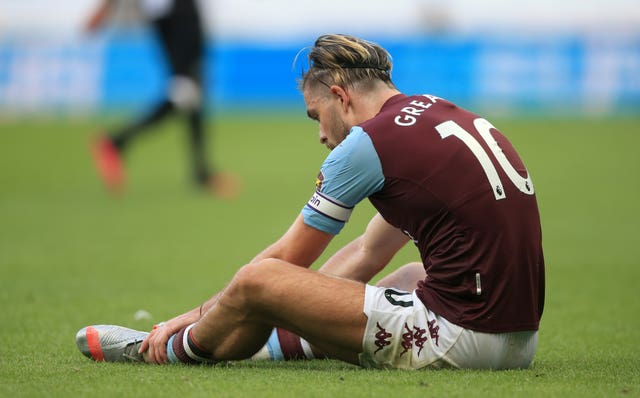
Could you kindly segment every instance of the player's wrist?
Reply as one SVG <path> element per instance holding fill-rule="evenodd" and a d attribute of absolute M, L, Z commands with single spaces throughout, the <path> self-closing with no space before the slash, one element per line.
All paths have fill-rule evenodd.
<path fill-rule="evenodd" d="M 166 322 L 162 321 L 164 322 L 160 322 L 157 324 L 153 325 L 153 330 L 155 330 L 159 328 L 165 327 L 166 326 Z"/>

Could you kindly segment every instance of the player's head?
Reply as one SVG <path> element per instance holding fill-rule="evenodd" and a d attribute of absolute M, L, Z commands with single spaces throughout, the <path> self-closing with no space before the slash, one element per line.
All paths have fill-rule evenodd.
<path fill-rule="evenodd" d="M 379 89 L 383 100 L 390 88 L 395 90 L 390 74 L 392 66 L 388 52 L 378 45 L 352 36 L 337 34 L 327 34 L 319 37 L 309 51 L 309 69 L 302 74 L 299 87 L 304 96 L 308 116 L 319 123 L 319 142 L 332 150 L 344 140 L 353 126 L 375 115 L 380 110 L 375 108 L 373 98 L 379 97 L 371 94 Z"/>
<path fill-rule="evenodd" d="M 302 76 L 299 86 L 301 91 L 312 90 L 320 85 L 325 86 L 337 85 L 346 89 L 368 90 L 381 81 L 391 88 L 395 88 L 391 80 L 391 73 L 392 65 L 391 58 L 388 52 L 378 44 L 344 34 L 327 34 L 319 37 L 310 49 L 308 54 L 309 68 Z"/>

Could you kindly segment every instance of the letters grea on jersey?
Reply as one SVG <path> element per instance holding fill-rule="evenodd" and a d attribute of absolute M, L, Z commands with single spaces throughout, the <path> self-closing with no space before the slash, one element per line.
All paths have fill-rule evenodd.
<path fill-rule="evenodd" d="M 435 128 L 443 139 L 454 136 L 461 140 L 470 150 L 478 160 L 485 173 L 489 183 L 490 183 L 496 200 L 506 199 L 506 196 L 502 182 L 492 161 L 487 153 L 480 144 L 473 136 L 454 121 L 450 120 L 437 125 Z M 495 128 L 491 123 L 481 117 L 474 120 L 474 126 L 489 148 L 491 152 L 511 181 L 520 191 L 528 195 L 534 195 L 534 189 L 530 176 L 527 170 L 526 178 L 519 175 L 519 174 L 511 164 L 492 135 L 490 130 Z"/>

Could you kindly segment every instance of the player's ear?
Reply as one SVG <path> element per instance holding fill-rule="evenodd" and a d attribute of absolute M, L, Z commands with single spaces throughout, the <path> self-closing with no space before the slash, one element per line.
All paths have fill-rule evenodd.
<path fill-rule="evenodd" d="M 336 96 L 341 103 L 343 110 L 346 112 L 350 103 L 350 96 L 348 92 L 343 88 L 337 85 L 332 85 L 330 88 L 331 93 Z"/>

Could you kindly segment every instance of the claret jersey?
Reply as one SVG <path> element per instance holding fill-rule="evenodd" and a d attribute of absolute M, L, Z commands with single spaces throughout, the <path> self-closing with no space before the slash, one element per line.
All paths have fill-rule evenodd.
<path fill-rule="evenodd" d="M 367 197 L 385 220 L 409 236 L 418 249 L 428 277 L 417 286 L 417 294 L 427 307 L 451 322 L 473 330 L 492 333 L 537 330 L 544 305 L 544 265 L 540 222 L 534 187 L 527 170 L 511 144 L 490 122 L 443 99 L 429 95 L 409 96 L 398 94 L 387 101 L 375 117 L 353 128 L 345 140 L 331 152 L 323 164 L 318 178 L 316 191 L 302 211 L 306 224 L 336 235 L 348 219 L 353 207 Z"/>

